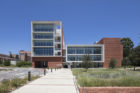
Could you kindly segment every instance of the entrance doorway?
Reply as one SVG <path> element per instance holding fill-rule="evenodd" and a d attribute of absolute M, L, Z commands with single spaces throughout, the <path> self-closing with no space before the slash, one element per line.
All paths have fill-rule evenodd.
<path fill-rule="evenodd" d="M 44 68 L 48 67 L 48 61 L 36 61 L 35 64 L 35 68 Z"/>

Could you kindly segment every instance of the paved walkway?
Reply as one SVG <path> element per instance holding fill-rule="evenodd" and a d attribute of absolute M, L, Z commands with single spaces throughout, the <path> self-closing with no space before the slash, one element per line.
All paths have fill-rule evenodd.
<path fill-rule="evenodd" d="M 70 69 L 59 69 L 59 70 L 47 73 L 46 76 L 44 76 L 24 86 L 12 92 L 13 93 L 79 93 L 77 92 L 76 92 L 76 88 L 74 82 L 72 73 Z"/>

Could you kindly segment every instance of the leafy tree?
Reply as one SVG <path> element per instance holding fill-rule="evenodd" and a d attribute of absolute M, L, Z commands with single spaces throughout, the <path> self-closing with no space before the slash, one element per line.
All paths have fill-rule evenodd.
<path fill-rule="evenodd" d="M 25 59 L 23 60 L 28 61 L 28 56 L 26 52 L 25 55 Z"/>
<path fill-rule="evenodd" d="M 13 58 L 12 53 L 13 52 L 9 52 L 10 58 Z"/>
<path fill-rule="evenodd" d="M 17 53 L 16 57 L 17 61 L 19 59 L 19 55 Z"/>
<path fill-rule="evenodd" d="M 113 69 L 114 68 L 115 68 L 117 64 L 117 60 L 113 58 L 111 58 L 109 65 L 109 67 Z"/>
<path fill-rule="evenodd" d="M 10 66 L 10 64 L 11 66 L 10 61 L 5 61 L 4 64 L 6 66 Z"/>
<path fill-rule="evenodd" d="M 140 45 L 136 47 L 135 50 L 136 56 L 137 66 L 140 66 Z"/>
<path fill-rule="evenodd" d="M 132 50 L 134 46 L 133 41 L 129 38 L 123 38 L 121 39 L 121 43 L 123 46 L 123 55 L 124 57 L 128 57 L 131 52 L 131 50 Z"/>
<path fill-rule="evenodd" d="M 92 63 L 92 60 L 89 54 L 87 54 L 83 56 L 82 61 L 82 67 L 86 69 L 87 72 L 88 68 L 90 68 Z"/>
<path fill-rule="evenodd" d="M 130 63 L 130 61 L 128 57 L 124 57 L 122 61 L 122 65 L 125 69 Z"/>
<path fill-rule="evenodd" d="M 134 50 L 130 52 L 132 53 L 129 55 L 129 59 L 131 63 L 132 66 L 133 64 L 134 68 L 134 72 L 137 64 L 136 58 L 136 54 Z"/>
<path fill-rule="evenodd" d="M 0 59 L 0 64 L 2 64 L 3 63 Z"/>
<path fill-rule="evenodd" d="M 132 64 L 134 68 L 134 72 L 136 70 L 136 66 L 140 64 L 140 46 L 137 46 L 137 47 L 132 50 L 134 51 L 131 51 L 131 53 L 129 57 L 129 59 L 131 63 L 131 66 Z"/>

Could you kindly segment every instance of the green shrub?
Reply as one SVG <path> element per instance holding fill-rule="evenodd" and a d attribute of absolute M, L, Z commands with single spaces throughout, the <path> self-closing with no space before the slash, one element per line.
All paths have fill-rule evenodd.
<path fill-rule="evenodd" d="M 11 65 L 10 61 L 5 61 L 4 64 L 6 66 L 10 66 Z"/>
<path fill-rule="evenodd" d="M 117 63 L 116 59 L 112 58 L 110 61 L 109 66 L 111 68 L 115 68 Z"/>
<path fill-rule="evenodd" d="M 17 62 L 16 65 L 16 66 L 21 67 L 31 67 L 33 65 L 31 64 L 33 63 L 29 62 L 19 61 L 21 62 Z"/>
<path fill-rule="evenodd" d="M 21 84 L 21 79 L 18 78 L 11 80 L 11 84 L 10 82 L 11 86 L 11 87 L 18 88 Z"/>
<path fill-rule="evenodd" d="M 0 63 L 0 67 L 3 67 L 5 65 L 1 64 Z"/>
<path fill-rule="evenodd" d="M 8 86 L 2 84 L 1 86 L 0 84 L 0 93 L 8 93 L 9 91 L 9 90 Z"/>
<path fill-rule="evenodd" d="M 4 64 L 3 63 L 0 59 L 0 64 Z"/>
<path fill-rule="evenodd" d="M 4 85 L 9 86 L 10 86 L 10 80 L 9 80 L 4 79 L 4 81 L 3 79 L 1 83 Z"/>

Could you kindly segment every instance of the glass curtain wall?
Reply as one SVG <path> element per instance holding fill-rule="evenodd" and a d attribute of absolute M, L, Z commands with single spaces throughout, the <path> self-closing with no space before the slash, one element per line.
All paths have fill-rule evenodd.
<path fill-rule="evenodd" d="M 88 54 L 89 54 L 92 60 L 95 61 L 102 61 L 102 48 L 100 47 L 68 47 L 67 50 L 67 60 L 70 61 L 82 61 L 82 59 L 83 55 Z"/>

